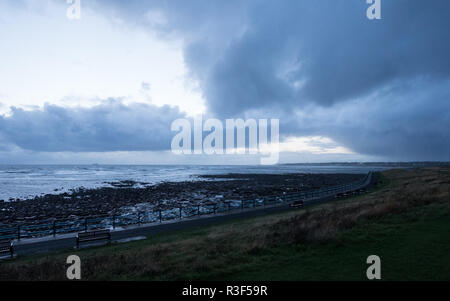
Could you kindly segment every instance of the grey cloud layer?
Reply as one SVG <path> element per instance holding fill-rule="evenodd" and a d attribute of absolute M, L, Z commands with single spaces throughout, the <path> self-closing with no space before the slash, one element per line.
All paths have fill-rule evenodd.
<path fill-rule="evenodd" d="M 167 150 L 170 145 L 171 138 L 173 134 L 169 128 L 173 120 L 185 117 L 177 109 L 166 106 L 160 107 L 144 104 L 123 105 L 120 101 L 109 100 L 103 104 L 90 108 L 68 108 L 52 105 L 47 105 L 41 110 L 25 111 L 21 109 L 13 108 L 11 116 L 0 116 L 0 140 L 5 144 L 18 145 L 21 149 L 47 152 L 89 152 Z"/>
<path fill-rule="evenodd" d="M 298 118 L 284 124 L 284 130 L 291 134 L 320 135 L 325 132 L 339 143 L 348 147 L 358 153 L 379 156 L 395 160 L 449 160 L 450 140 L 450 123 L 449 104 L 450 98 L 449 81 L 436 83 L 424 82 L 420 80 L 414 80 L 399 88 L 384 88 L 366 97 L 329 107 L 309 106 L 302 111 Z"/>

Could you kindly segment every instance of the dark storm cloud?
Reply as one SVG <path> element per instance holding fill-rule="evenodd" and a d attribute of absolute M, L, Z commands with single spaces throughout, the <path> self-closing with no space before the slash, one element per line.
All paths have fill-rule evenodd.
<path fill-rule="evenodd" d="M 448 88 L 450 81 L 434 83 L 423 79 L 415 79 L 401 86 L 389 87 L 377 91 L 366 97 L 328 107 L 309 106 L 296 119 L 284 124 L 285 133 L 291 134 L 318 135 L 325 133 L 340 144 L 344 145 L 358 153 L 379 156 L 395 160 L 450 160 L 450 116 L 449 112 L 450 92 Z"/>
<path fill-rule="evenodd" d="M 167 24 L 156 27 L 165 33 L 180 33 L 186 40 L 185 58 L 191 70 L 200 80 L 211 111 L 218 114 L 240 114 L 242 110 L 278 103 L 288 107 L 300 105 L 307 101 L 327 105 L 365 95 L 398 79 L 406 79 L 421 75 L 426 75 L 440 79 L 450 76 L 450 61 L 447 56 L 450 51 L 450 40 L 447 33 L 450 23 L 450 2 L 443 0 L 430 2 L 417 0 L 382 1 L 382 20 L 372 22 L 366 18 L 367 1 L 359 0 L 326 0 L 244 1 L 153 1 L 145 2 L 137 1 L 125 2 L 108 0 L 96 2 L 115 7 L 116 12 L 139 24 L 152 24 L 147 15 L 148 11 L 162 11 L 168 20 Z"/>
<path fill-rule="evenodd" d="M 109 8 L 129 22 L 151 27 L 167 37 L 178 36 L 185 40 L 184 57 L 191 74 L 198 79 L 210 113 L 223 118 L 239 116 L 275 115 L 281 118 L 281 130 L 283 135 L 322 135 L 330 137 L 357 152 L 391 158 L 411 160 L 441 159 L 450 160 L 449 128 L 450 92 L 450 39 L 448 33 L 450 26 L 450 1 L 444 0 L 429 1 L 411 0 L 382 1 L 382 20 L 369 21 L 366 17 L 366 0 L 203 1 L 115 1 L 97 0 L 98 7 Z M 154 25 L 148 18 L 148 11 L 161 11 L 168 22 Z"/>
<path fill-rule="evenodd" d="M 134 151 L 159 150 L 166 150 L 170 148 L 172 134 L 170 127 L 173 120 L 185 117 L 177 109 L 166 106 L 158 107 L 152 105 L 138 104 L 124 105 L 120 101 L 111 100 L 91 108 L 66 108 L 54 105 L 47 105 L 41 110 L 26 111 L 21 109 L 13 108 L 10 116 L 0 116 L 0 140 L 5 144 L 15 145 L 26 150 L 49 152 L 61 152 L 65 151 L 78 152 Z"/>

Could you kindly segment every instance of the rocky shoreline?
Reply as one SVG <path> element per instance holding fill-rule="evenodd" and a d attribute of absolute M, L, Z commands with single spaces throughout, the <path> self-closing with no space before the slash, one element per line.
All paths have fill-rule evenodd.
<path fill-rule="evenodd" d="M 9 225 L 19 223 L 33 223 L 50 220 L 71 219 L 101 215 L 126 214 L 131 211 L 142 210 L 164 210 L 186 206 L 192 206 L 230 202 L 238 200 L 254 199 L 286 193 L 310 190 L 320 188 L 352 182 L 360 179 L 366 176 L 359 174 L 226 174 L 222 175 L 202 175 L 196 181 L 174 182 L 165 182 L 153 185 L 146 183 L 126 181 L 107 183 L 110 187 L 91 189 L 80 188 L 69 193 L 51 194 L 35 197 L 34 199 L 0 203 L 0 225 Z"/>

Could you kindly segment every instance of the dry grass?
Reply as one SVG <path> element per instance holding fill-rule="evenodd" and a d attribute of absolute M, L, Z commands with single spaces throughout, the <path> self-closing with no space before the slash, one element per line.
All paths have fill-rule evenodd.
<path fill-rule="evenodd" d="M 353 227 L 362 221 L 375 220 L 388 215 L 406 211 L 411 208 L 432 203 L 450 202 L 450 169 L 436 168 L 411 170 L 392 170 L 382 173 L 391 185 L 366 195 L 335 203 L 330 203 L 310 209 L 263 217 L 208 228 L 205 232 L 197 235 L 185 235 L 181 234 L 166 242 L 151 243 L 147 242 L 82 251 L 80 255 L 83 263 L 83 280 L 100 279 L 169 279 L 174 280 L 189 279 L 191 275 L 213 271 L 217 269 L 227 269 L 232 270 L 236 263 L 245 264 L 254 256 L 277 245 L 288 244 L 316 244 L 338 239 L 340 231 Z M 15 262 L 0 264 L 0 279 L 31 280 L 65 280 L 65 253 Z"/>
<path fill-rule="evenodd" d="M 339 205 L 326 205 L 312 212 L 308 211 L 285 220 L 281 220 L 268 228 L 272 236 L 278 236 L 293 242 L 322 242 L 336 239 L 340 231 L 351 227 L 364 220 L 373 220 L 391 214 L 399 213 L 414 207 L 441 202 L 450 202 L 450 173 L 448 169 L 428 168 L 430 169 L 400 170 L 392 170 L 382 173 L 392 183 L 389 187 L 381 190 Z"/>

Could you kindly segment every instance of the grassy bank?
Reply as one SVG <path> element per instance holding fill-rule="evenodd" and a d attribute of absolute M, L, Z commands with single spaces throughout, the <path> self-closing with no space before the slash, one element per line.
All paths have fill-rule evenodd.
<path fill-rule="evenodd" d="M 163 234 L 141 241 L 107 247 L 94 248 L 77 251 L 72 250 L 43 256 L 30 256 L 0 263 L 0 279 L 49 280 L 64 280 L 66 267 L 65 260 L 67 256 L 76 253 L 82 259 L 82 277 L 86 280 L 223 280 L 365 280 L 366 257 L 373 254 L 380 256 L 382 261 L 382 278 L 388 280 L 450 280 L 450 169 L 431 169 L 391 170 L 381 174 L 378 188 L 370 194 L 313 207 L 308 209 L 230 222 L 214 226 Z"/>

